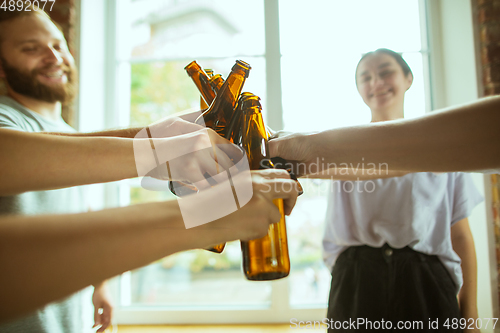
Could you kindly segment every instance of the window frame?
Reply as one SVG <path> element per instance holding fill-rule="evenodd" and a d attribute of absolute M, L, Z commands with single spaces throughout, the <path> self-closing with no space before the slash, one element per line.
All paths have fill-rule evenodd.
<path fill-rule="evenodd" d="M 88 89 L 80 94 L 79 109 L 88 109 L 85 97 L 96 93 L 100 88 L 103 93 L 96 102 L 98 106 L 95 112 L 88 114 L 79 113 L 80 130 L 97 130 L 93 126 L 109 128 L 127 126 L 130 109 L 128 104 L 130 89 L 123 89 L 130 85 L 130 63 L 118 58 L 118 41 L 116 37 L 120 6 L 118 0 L 110 0 L 103 3 L 98 0 L 80 0 L 79 4 L 82 11 L 80 35 L 97 22 L 89 16 L 97 16 L 102 19 L 104 35 L 98 38 L 98 59 L 103 59 L 102 63 L 94 61 L 103 80 L 96 84 L 95 80 L 85 76 L 84 68 L 89 68 L 93 65 L 84 62 L 91 54 L 80 52 L 81 89 Z M 126 295 L 123 291 L 123 281 L 130 277 L 130 272 L 126 272 L 119 277 L 113 280 L 111 284 L 116 301 L 115 319 L 118 324 L 176 324 L 197 323 L 202 324 L 243 323 L 289 323 L 292 318 L 305 321 L 322 320 L 326 315 L 326 306 L 307 306 L 295 307 L 289 304 L 289 296 L 288 279 L 273 281 L 270 306 L 214 307 L 209 309 L 204 307 L 194 307 L 174 309 L 171 307 L 121 306 L 122 302 L 127 302 Z M 264 0 L 265 32 L 265 53 L 263 57 L 266 63 L 267 109 L 275 112 L 266 114 L 266 123 L 273 129 L 283 129 L 283 111 L 281 93 L 281 62 L 279 22 L 279 0 Z M 428 15 L 429 7 L 426 0 L 419 0 L 419 7 L 421 22 L 422 50 L 426 99 L 426 113 L 433 109 L 432 95 L 434 78 L 430 76 L 431 53 L 429 49 L 429 28 Z M 129 203 L 128 185 L 121 183 L 111 183 L 96 189 L 97 197 L 104 199 L 104 207 L 121 206 Z M 80 50 L 96 49 L 95 45 L 89 47 L 91 40 L 85 41 L 81 38 Z M 93 125 L 88 121 L 92 117 L 99 120 Z"/>

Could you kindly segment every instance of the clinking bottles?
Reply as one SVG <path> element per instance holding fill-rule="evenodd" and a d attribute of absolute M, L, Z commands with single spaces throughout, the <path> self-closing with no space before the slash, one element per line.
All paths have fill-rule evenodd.
<path fill-rule="evenodd" d="M 250 65 L 240 60 L 237 60 L 230 73 L 218 91 L 216 96 L 209 108 L 195 121 L 197 123 L 213 129 L 221 136 L 226 137 L 227 126 L 229 125 L 238 97 L 241 92 L 244 83 L 249 74 L 251 68 Z"/>
<path fill-rule="evenodd" d="M 244 82 L 248 76 L 251 67 L 245 62 L 238 60 L 232 69 L 226 81 L 223 80 L 221 75 L 218 74 L 209 79 L 209 85 L 216 94 L 215 98 L 208 109 L 196 120 L 196 123 L 204 125 L 215 130 L 220 135 L 224 137 L 231 118 L 233 115 L 233 111 L 236 105 L 236 101 L 242 89 Z M 206 250 L 217 253 L 221 253 L 225 247 L 224 242 Z"/>
<path fill-rule="evenodd" d="M 288 252 L 285 219 L 283 203 L 283 199 L 278 199 L 273 201 L 281 213 L 281 219 L 275 223 L 269 226 L 268 235 L 262 238 L 254 240 L 241 242 L 241 246 L 243 258 L 243 268 L 246 278 L 250 280 L 272 280 L 282 278 L 288 276 L 290 268 L 290 262 Z M 259 97 L 255 96 L 244 96 L 240 99 L 241 107 L 241 133 L 234 132 L 232 140 L 235 144 L 239 144 L 246 152 L 250 165 L 250 169 L 254 170 L 274 167 L 268 156 L 268 135 L 263 122 Z"/>

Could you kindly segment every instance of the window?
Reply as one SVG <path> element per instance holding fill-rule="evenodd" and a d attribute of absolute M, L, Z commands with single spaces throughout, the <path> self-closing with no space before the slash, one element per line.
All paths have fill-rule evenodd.
<path fill-rule="evenodd" d="M 107 51 L 110 66 L 107 74 L 112 90 L 107 103 L 114 111 L 107 116 L 107 126 L 144 126 L 160 118 L 188 109 L 199 109 L 199 93 L 182 68 L 195 58 L 202 67 L 212 69 L 226 77 L 235 60 L 241 59 L 251 64 L 252 69 L 243 90 L 253 92 L 262 98 L 267 125 L 292 131 L 310 131 L 369 122 L 369 111 L 357 93 L 354 81 L 354 70 L 362 53 L 381 47 L 387 47 L 403 53 L 414 74 L 414 82 L 406 97 L 405 111 L 408 117 L 417 116 L 430 109 L 427 60 L 428 54 L 422 0 L 359 0 L 353 1 L 319 0 L 304 1 L 294 0 L 112 0 L 108 12 L 110 41 Z M 331 276 L 321 261 L 321 246 L 328 182 L 302 180 L 305 194 L 300 198 L 293 214 L 287 219 L 287 223 L 292 271 L 288 278 L 270 282 L 252 282 L 245 279 L 241 270 L 241 255 L 238 242 L 229 243 L 221 255 L 202 250 L 179 253 L 121 276 L 118 320 L 124 323 L 186 323 L 251 322 L 258 318 L 260 322 L 287 322 L 292 318 L 315 320 L 324 318 Z M 140 187 L 138 179 L 116 184 L 109 192 L 121 204 L 174 199 L 170 193 L 146 191 Z"/>

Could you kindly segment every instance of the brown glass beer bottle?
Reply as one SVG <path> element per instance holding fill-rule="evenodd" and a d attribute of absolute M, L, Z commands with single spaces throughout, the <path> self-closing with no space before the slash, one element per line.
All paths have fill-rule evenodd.
<path fill-rule="evenodd" d="M 205 99 L 200 94 L 200 110 L 204 110 L 208 108 L 209 106 L 205 101 Z M 214 75 L 214 71 L 211 69 L 204 69 L 204 70 L 207 75 L 209 79 L 209 83 L 210 85 L 210 80 Z"/>
<path fill-rule="evenodd" d="M 214 92 L 217 94 L 224 82 L 224 79 L 223 79 L 221 74 L 215 74 L 214 76 L 209 79 L 209 83 L 211 86 Z"/>
<path fill-rule="evenodd" d="M 226 137 L 226 131 L 231 119 L 238 98 L 241 92 L 244 83 L 249 74 L 251 68 L 250 65 L 241 60 L 237 60 L 230 73 L 218 91 L 214 100 L 210 106 L 196 121 L 196 123 L 204 125 L 214 130 L 221 136 Z"/>
<path fill-rule="evenodd" d="M 281 219 L 270 225 L 267 235 L 259 239 L 248 241 L 242 241 L 241 245 L 243 260 L 243 268 L 246 278 L 250 280 L 270 280 L 279 279 L 288 276 L 290 269 L 290 263 L 287 244 L 287 239 L 283 201 L 281 198 L 273 201 L 278 208 L 281 214 Z M 241 110 L 242 114 L 241 123 L 241 135 L 233 138 L 246 152 L 250 165 L 250 170 L 273 168 L 273 165 L 268 155 L 268 134 L 263 121 L 259 97 L 255 95 L 244 97 L 241 102 Z"/>
<path fill-rule="evenodd" d="M 210 105 L 213 101 L 215 97 L 215 93 L 211 87 L 209 83 L 209 77 L 207 74 L 196 61 L 193 61 L 184 68 L 193 81 L 198 89 L 206 105 Z M 207 107 L 201 108 L 206 109 Z"/>
<path fill-rule="evenodd" d="M 216 95 L 217 91 L 212 84 L 214 75 L 214 71 L 211 69 L 206 69 L 204 70 L 207 75 L 209 79 L 209 84 Z M 222 243 L 206 249 L 207 250 L 216 253 L 222 253 L 224 249 L 226 244 Z M 200 109 L 203 110 L 208 108 L 209 107 L 201 95 L 200 100 Z M 217 74 L 218 78 L 219 78 L 223 81 L 221 74 Z"/>

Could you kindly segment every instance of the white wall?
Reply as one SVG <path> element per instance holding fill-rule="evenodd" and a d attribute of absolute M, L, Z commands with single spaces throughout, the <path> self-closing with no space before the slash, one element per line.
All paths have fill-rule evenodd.
<path fill-rule="evenodd" d="M 473 24 L 473 19 L 470 0 L 428 0 L 431 31 L 429 37 L 432 52 L 431 59 L 432 78 L 434 99 L 434 109 L 470 102 L 478 98 L 478 88 L 480 80 L 477 72 L 476 53 Z M 478 262 L 478 301 L 479 317 L 484 318 L 498 317 L 497 284 L 493 224 L 491 216 L 491 203 L 489 176 L 484 176 L 480 174 L 472 174 L 477 188 L 484 194 L 486 201 L 475 208 L 469 220 L 476 246 Z M 483 330 L 483 332 L 492 332 L 492 330 Z"/>

